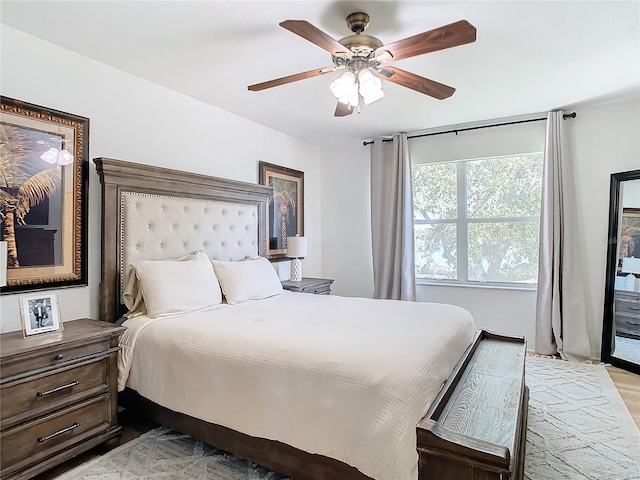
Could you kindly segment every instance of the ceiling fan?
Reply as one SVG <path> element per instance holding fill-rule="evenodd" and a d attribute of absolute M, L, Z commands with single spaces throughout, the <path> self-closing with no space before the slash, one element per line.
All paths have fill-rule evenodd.
<path fill-rule="evenodd" d="M 476 38 L 476 30 L 466 19 L 384 45 L 378 38 L 363 34 L 369 23 L 369 14 L 358 12 L 349 15 L 346 19 L 348 27 L 355 33 L 337 41 L 305 20 L 286 20 L 280 23 L 282 27 L 304 38 L 331 53 L 333 65 L 248 86 L 249 91 L 258 91 L 340 70 L 346 70 L 342 75 L 331 83 L 331 91 L 339 99 L 334 115 L 339 117 L 349 115 L 355 110 L 360 111 L 360 96 L 366 105 L 383 97 L 380 78 L 438 99 L 448 98 L 455 92 L 454 88 L 386 64 L 390 61 L 395 61 L 474 42 Z"/>

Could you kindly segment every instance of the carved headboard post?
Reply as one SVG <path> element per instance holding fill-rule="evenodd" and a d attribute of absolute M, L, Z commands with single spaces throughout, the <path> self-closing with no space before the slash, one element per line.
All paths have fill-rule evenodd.
<path fill-rule="evenodd" d="M 102 223 L 100 305 L 99 310 L 100 320 L 114 322 L 124 313 L 120 297 L 121 262 L 120 240 L 122 236 L 123 221 L 122 214 L 122 193 L 146 194 L 174 198 L 208 200 L 253 205 L 257 210 L 257 238 L 257 253 L 262 256 L 266 255 L 267 239 L 266 225 L 267 203 L 273 189 L 265 186 L 158 167 L 105 158 L 95 158 L 94 162 L 102 187 L 102 206 L 101 219 Z"/>

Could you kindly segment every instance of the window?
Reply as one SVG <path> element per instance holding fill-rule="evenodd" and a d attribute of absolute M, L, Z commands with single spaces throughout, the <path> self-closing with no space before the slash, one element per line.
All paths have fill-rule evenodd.
<path fill-rule="evenodd" d="M 537 283 L 539 224 L 543 159 L 542 153 L 533 153 L 434 163 L 413 164 L 412 169 L 416 279 L 448 281 L 467 284 L 512 285 Z"/>

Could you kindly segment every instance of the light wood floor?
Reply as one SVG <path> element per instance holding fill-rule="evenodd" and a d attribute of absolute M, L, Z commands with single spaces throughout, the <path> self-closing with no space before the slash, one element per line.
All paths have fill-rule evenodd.
<path fill-rule="evenodd" d="M 633 418 L 639 429 L 640 427 L 640 376 L 620 369 L 612 366 L 608 366 L 607 369 L 614 383 Z"/>

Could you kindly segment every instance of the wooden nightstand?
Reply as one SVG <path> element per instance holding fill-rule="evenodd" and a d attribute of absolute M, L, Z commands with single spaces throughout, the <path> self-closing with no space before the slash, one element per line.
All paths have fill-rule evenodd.
<path fill-rule="evenodd" d="M 2 334 L 0 339 L 0 475 L 2 479 L 27 479 L 84 451 L 105 442 L 116 443 L 122 429 L 117 422 L 117 358 L 119 338 L 126 329 L 112 324 L 88 319 L 65 322 L 63 331 L 23 338 L 21 331 Z"/>
<path fill-rule="evenodd" d="M 331 292 L 330 287 L 334 280 L 332 279 L 304 278 L 298 282 L 288 280 L 281 283 L 284 289 L 296 292 L 317 294 L 324 295 L 330 295 Z"/>

